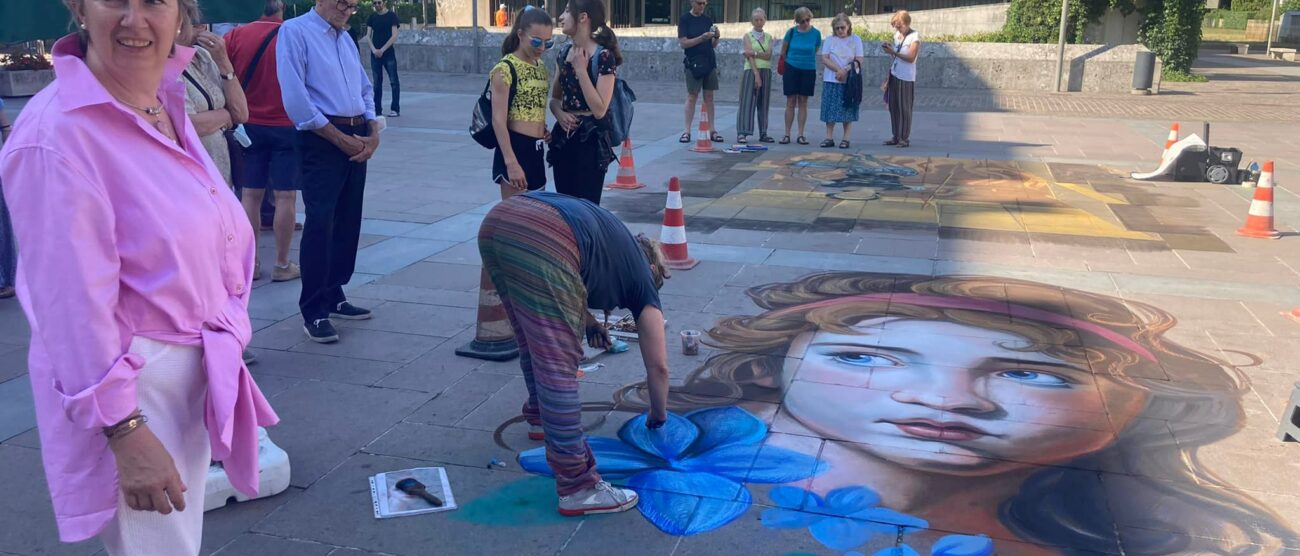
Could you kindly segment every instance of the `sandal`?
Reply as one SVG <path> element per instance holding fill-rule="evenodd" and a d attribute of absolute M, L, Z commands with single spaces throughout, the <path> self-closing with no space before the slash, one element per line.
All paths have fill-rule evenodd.
<path fill-rule="evenodd" d="M 842 140 L 839 144 L 839 148 L 842 149 L 846 149 L 850 148 L 850 142 L 847 140 Z"/>
<path fill-rule="evenodd" d="M 739 136 L 737 140 L 738 145 L 739 144 L 747 144 L 748 142 L 747 137 L 745 136 Z"/>
<path fill-rule="evenodd" d="M 885 146 L 895 146 L 899 144 L 899 140 L 897 139 L 893 139 L 886 141 L 882 144 Z"/>
<path fill-rule="evenodd" d="M 762 135 L 759 140 L 762 143 L 772 143 L 776 141 L 770 136 L 766 135 Z M 786 141 L 788 144 L 788 138 L 787 136 L 787 141 Z"/>
<path fill-rule="evenodd" d="M 820 148 L 827 148 L 834 147 L 835 143 L 832 139 L 824 139 L 819 145 Z"/>
<path fill-rule="evenodd" d="M 679 138 L 679 142 L 682 143 L 689 143 L 691 140 L 691 134 L 688 132 L 684 132 Z"/>
<path fill-rule="evenodd" d="M 803 136 L 798 136 L 796 140 L 797 143 L 801 145 L 809 145 L 809 143 L 805 137 Z"/>
<path fill-rule="evenodd" d="M 725 138 L 717 131 L 712 132 L 710 137 L 713 142 L 724 142 Z"/>
<path fill-rule="evenodd" d="M 779 142 L 780 145 L 788 144 L 792 141 L 789 135 L 785 135 Z"/>

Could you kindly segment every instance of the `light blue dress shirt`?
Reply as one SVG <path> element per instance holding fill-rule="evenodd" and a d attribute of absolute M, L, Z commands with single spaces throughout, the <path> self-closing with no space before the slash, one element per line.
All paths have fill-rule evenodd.
<path fill-rule="evenodd" d="M 281 26 L 276 49 L 277 69 L 285 110 L 297 129 L 307 131 L 325 127 L 328 123 L 326 116 L 354 117 L 363 115 L 368 121 L 376 118 L 373 96 L 373 88 L 367 73 L 361 65 L 358 46 L 344 30 L 337 30 L 312 9 L 305 14 L 287 21 Z"/>

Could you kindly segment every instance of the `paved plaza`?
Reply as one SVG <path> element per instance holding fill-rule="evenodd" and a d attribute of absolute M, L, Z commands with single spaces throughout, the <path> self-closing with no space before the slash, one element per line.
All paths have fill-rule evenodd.
<path fill-rule="evenodd" d="M 908 151 L 881 147 L 889 122 L 880 107 L 865 111 L 847 150 L 778 145 L 763 153 L 697 155 L 678 143 L 682 107 L 650 84 L 636 107 L 634 155 L 644 190 L 606 192 L 604 203 L 636 231 L 658 235 L 668 178 L 681 178 L 690 247 L 700 266 L 675 273 L 664 288 L 675 415 L 658 438 L 647 437 L 640 423 L 644 374 L 638 349 L 596 359 L 605 365 L 581 378 L 587 431 L 606 478 L 641 491 L 640 511 L 581 519 L 558 516 L 553 482 L 518 413 L 526 393 L 517 362 L 484 362 L 452 354 L 473 337 L 479 278 L 476 229 L 499 192 L 487 179 L 492 157 L 464 132 L 475 94 L 459 85 L 479 78 L 413 76 L 369 171 L 361 252 L 349 296 L 376 313 L 372 321 L 339 321 L 341 342 L 323 346 L 306 340 L 297 306 L 300 283 L 258 281 L 252 297 L 254 376 L 282 419 L 269 436 L 290 454 L 293 480 L 285 493 L 207 513 L 203 553 L 223 555 L 846 554 L 1019 555 L 1056 554 L 1300 554 L 1300 446 L 1274 437 L 1300 371 L 1300 325 L 1283 314 L 1300 307 L 1300 139 L 1295 133 L 1295 70 L 1226 55 L 1205 62 L 1224 82 L 1153 99 L 1095 99 L 1041 95 L 1044 109 L 1008 96 L 925 93 Z M 0 319 L 0 555 L 93 555 L 98 543 L 58 544 L 42 469 L 26 368 L 28 328 L 16 301 L 2 301 Z M 1132 181 L 1128 172 L 1155 168 L 1170 122 L 1183 117 L 1213 120 L 1211 144 L 1241 148 L 1248 160 L 1276 160 L 1278 241 L 1239 237 L 1254 190 L 1210 184 Z M 373 518 L 367 478 L 381 471 L 445 466 L 459 510 L 383 521 Z M 698 356 L 685 356 L 674 342 L 685 328 L 710 331 Z M 719 131 L 734 139 L 735 105 L 718 107 Z M 814 110 L 807 129 L 814 145 L 824 132 Z M 265 231 L 261 256 L 269 263 L 273 241 Z M 1184 134 L 1200 131 L 1200 120 L 1182 120 Z"/>

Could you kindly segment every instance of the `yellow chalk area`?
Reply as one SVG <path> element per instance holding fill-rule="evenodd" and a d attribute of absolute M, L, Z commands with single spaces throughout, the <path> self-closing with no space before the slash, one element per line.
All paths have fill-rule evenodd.
<path fill-rule="evenodd" d="M 1130 203 L 1121 198 L 1105 194 L 1098 192 L 1090 186 L 1079 184 L 1063 182 L 1057 182 L 1055 185 L 1097 201 L 1108 204 L 1113 204 L 1126 205 Z"/>
<path fill-rule="evenodd" d="M 1024 227 L 1017 219 L 1013 213 L 1016 207 L 995 203 L 967 203 L 940 201 L 939 206 L 939 222 L 941 226 L 973 229 L 1003 231 L 1024 232 Z"/>
<path fill-rule="evenodd" d="M 1031 233 L 1044 234 L 1058 234 L 1105 238 L 1128 239 L 1161 240 L 1158 235 L 1148 233 L 1131 231 L 1096 216 L 1084 210 L 1074 208 L 1060 207 L 1021 206 L 1016 213 L 1023 229 Z"/>

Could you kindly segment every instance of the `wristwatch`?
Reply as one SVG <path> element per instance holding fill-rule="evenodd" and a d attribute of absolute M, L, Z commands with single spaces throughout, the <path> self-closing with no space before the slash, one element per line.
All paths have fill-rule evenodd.
<path fill-rule="evenodd" d="M 232 71 L 232 72 L 224 74 L 220 74 L 220 78 L 223 80 L 228 81 L 233 80 L 236 78 L 236 74 Z"/>

